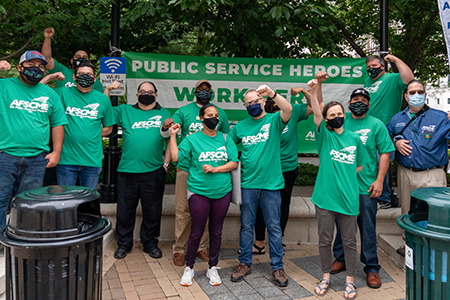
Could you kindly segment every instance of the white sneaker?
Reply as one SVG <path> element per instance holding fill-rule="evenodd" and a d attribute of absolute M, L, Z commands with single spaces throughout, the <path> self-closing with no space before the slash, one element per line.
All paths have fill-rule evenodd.
<path fill-rule="evenodd" d="M 190 267 L 186 266 L 184 270 L 183 276 L 182 277 L 180 283 L 183 286 L 191 286 L 192 284 L 192 279 L 194 276 L 194 271 Z"/>
<path fill-rule="evenodd" d="M 221 279 L 217 271 L 217 270 L 222 268 L 214 266 L 210 268 L 208 268 L 206 275 L 210 280 L 209 283 L 213 286 L 217 286 L 221 284 Z"/>

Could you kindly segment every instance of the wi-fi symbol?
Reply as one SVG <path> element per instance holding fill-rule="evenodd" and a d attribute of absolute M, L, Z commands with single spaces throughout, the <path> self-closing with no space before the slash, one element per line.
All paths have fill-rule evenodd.
<path fill-rule="evenodd" d="M 117 68 L 118 69 L 122 63 L 120 60 L 111 58 L 105 61 L 106 66 L 110 69 L 113 74 Z"/>

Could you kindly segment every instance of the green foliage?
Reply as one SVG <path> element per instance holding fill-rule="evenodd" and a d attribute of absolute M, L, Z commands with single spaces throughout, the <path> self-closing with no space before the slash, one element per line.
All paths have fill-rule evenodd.
<path fill-rule="evenodd" d="M 316 166 L 312 164 L 306 163 L 299 163 L 299 174 L 296 179 L 294 185 L 297 186 L 314 186 L 317 176 L 319 167 Z"/>
<path fill-rule="evenodd" d="M 176 179 L 176 166 L 171 162 L 170 162 L 168 170 L 166 174 L 166 184 L 174 184 Z"/>

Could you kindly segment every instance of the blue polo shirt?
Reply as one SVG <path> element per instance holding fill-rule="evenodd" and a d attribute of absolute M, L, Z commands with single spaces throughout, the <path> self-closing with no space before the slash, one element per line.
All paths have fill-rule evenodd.
<path fill-rule="evenodd" d="M 450 137 L 450 122 L 445 112 L 430 108 L 415 119 L 404 131 L 401 136 L 396 137 L 400 131 L 404 128 L 411 118 L 409 107 L 396 114 L 387 125 L 388 130 L 390 135 L 394 137 L 394 140 L 403 139 L 410 141 L 409 145 L 412 147 L 411 155 L 403 156 L 396 150 L 395 155 L 398 163 L 407 168 L 425 169 L 444 165 L 448 163 L 447 142 Z"/>

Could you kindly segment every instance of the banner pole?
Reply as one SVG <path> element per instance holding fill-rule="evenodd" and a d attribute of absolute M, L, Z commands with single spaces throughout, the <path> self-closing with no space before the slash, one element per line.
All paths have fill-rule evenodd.
<path fill-rule="evenodd" d="M 380 11 L 380 55 L 387 54 L 388 54 L 388 18 L 389 10 L 388 5 L 388 0 L 381 0 Z"/>
<path fill-rule="evenodd" d="M 121 149 L 118 145 L 118 126 L 114 125 L 111 135 L 109 137 L 109 146 L 104 148 L 103 177 L 103 182 L 100 189 L 102 203 L 117 203 L 117 170 L 121 154 Z M 120 49 L 120 0 L 116 0 L 112 6 L 111 31 L 111 46 Z M 111 96 L 111 102 L 112 106 L 118 106 L 118 96 Z M 114 51 L 112 55 L 114 57 L 120 57 L 121 55 L 120 51 Z"/>

